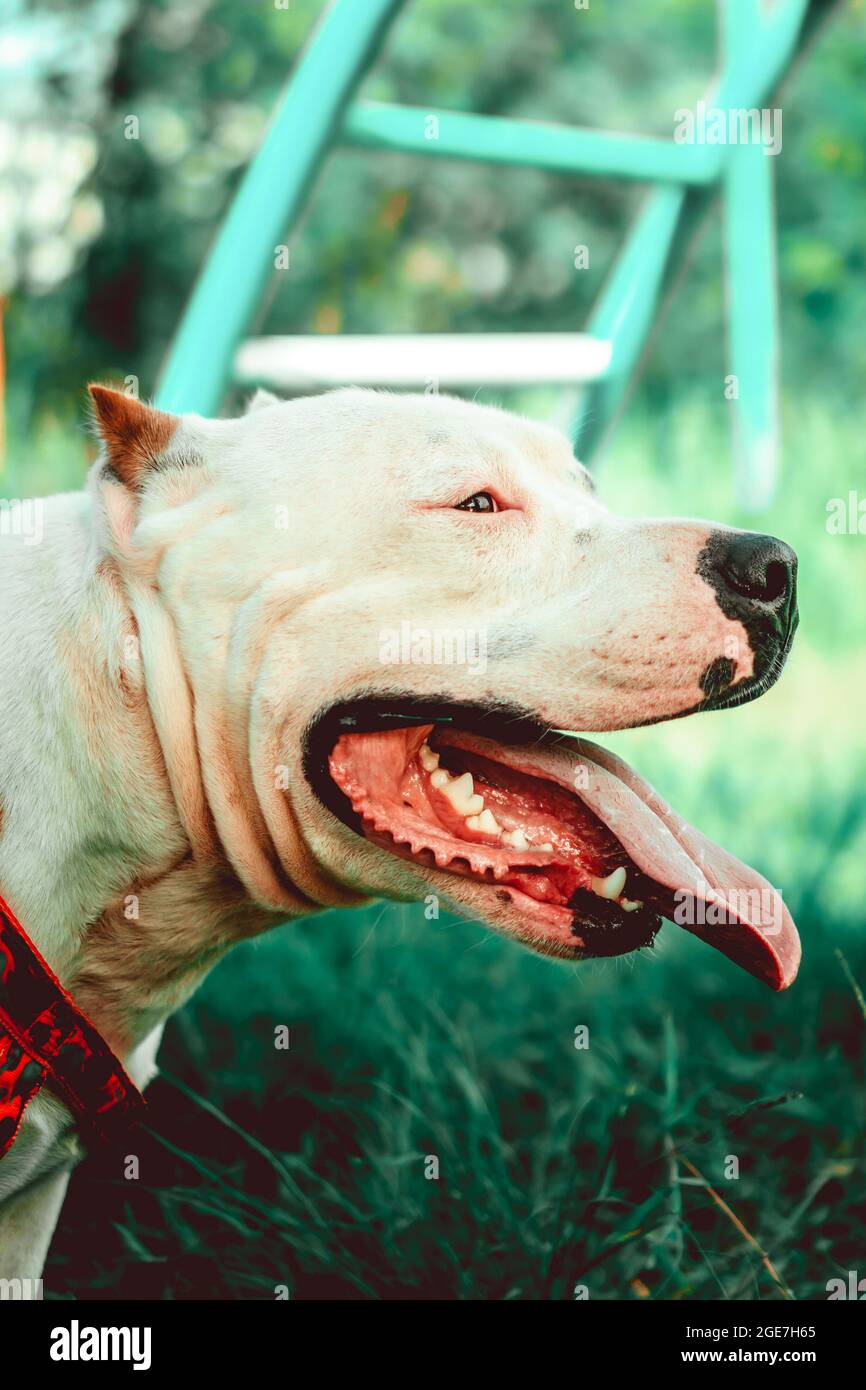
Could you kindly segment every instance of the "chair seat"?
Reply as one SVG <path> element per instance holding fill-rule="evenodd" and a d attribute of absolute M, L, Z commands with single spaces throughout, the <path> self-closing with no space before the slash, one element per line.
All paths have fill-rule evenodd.
<path fill-rule="evenodd" d="M 289 393 L 343 385 L 410 387 L 462 387 L 480 385 L 575 384 L 596 381 L 603 377 L 611 358 L 611 343 L 582 333 L 535 333 L 371 335 L 300 335 L 253 338 L 243 343 L 235 356 L 235 379 L 240 385 L 269 385 Z"/>

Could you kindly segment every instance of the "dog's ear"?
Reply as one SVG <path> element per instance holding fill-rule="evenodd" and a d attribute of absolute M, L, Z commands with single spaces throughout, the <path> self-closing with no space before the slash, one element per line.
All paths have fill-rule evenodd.
<path fill-rule="evenodd" d="M 156 409 L 122 392 L 92 383 L 88 388 L 92 403 L 96 427 L 106 449 L 108 468 L 130 490 L 139 490 L 146 472 L 156 464 L 169 446 L 178 423 L 178 417 Z"/>
<path fill-rule="evenodd" d="M 284 403 L 275 394 L 263 388 L 259 388 L 254 394 L 249 401 L 244 412 L 247 415 L 264 408 Z"/>

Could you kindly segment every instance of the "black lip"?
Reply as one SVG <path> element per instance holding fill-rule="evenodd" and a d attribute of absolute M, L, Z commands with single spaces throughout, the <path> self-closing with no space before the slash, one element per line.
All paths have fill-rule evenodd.
<path fill-rule="evenodd" d="M 780 637 L 773 631 L 766 635 L 755 650 L 755 669 L 751 676 L 707 698 L 688 713 L 702 711 L 715 711 L 733 708 L 757 698 L 771 688 L 779 678 L 789 655 L 799 623 L 798 609 L 795 602 L 789 614 L 786 629 Z"/>
<path fill-rule="evenodd" d="M 629 953 L 639 948 L 652 946 L 655 937 L 661 926 L 661 915 L 651 906 L 645 906 L 628 913 L 616 902 L 603 899 L 586 888 L 577 888 L 566 906 L 574 912 L 572 935 L 580 937 L 592 957 L 615 956 Z"/>
<path fill-rule="evenodd" d="M 358 833 L 362 833 L 362 823 L 349 800 L 330 776 L 328 761 L 335 744 L 343 733 L 368 733 L 425 724 L 450 725 L 504 744 L 521 745 L 556 742 L 558 737 L 532 711 L 506 703 L 457 703 L 444 694 L 422 697 L 404 690 L 360 696 L 325 708 L 316 715 L 307 728 L 303 741 L 303 768 L 306 778 L 319 799 L 340 821 Z"/>

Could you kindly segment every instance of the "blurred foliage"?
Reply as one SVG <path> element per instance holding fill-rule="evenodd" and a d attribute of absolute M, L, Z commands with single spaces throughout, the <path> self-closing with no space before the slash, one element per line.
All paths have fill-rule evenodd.
<path fill-rule="evenodd" d="M 5 40 L 13 82 L 0 102 L 0 202 L 25 209 L 0 269 L 20 290 L 7 309 L 13 407 L 29 425 L 34 410 L 70 409 L 86 376 L 135 374 L 149 394 L 188 293 L 242 169 L 254 149 L 286 75 L 323 7 L 320 0 L 293 0 L 290 8 L 234 5 L 228 0 L 57 0 L 13 6 Z M 635 185 L 549 176 L 531 171 L 343 151 L 332 156 L 303 223 L 291 237 L 291 269 L 277 276 L 265 326 L 276 331 L 353 331 L 581 327 L 642 193 Z M 507 0 L 469 5 L 462 0 L 412 0 L 391 32 L 384 54 L 364 85 L 365 96 L 670 136 L 675 109 L 698 99 L 715 67 L 715 15 L 711 0 L 657 0 L 652 6 L 592 4 L 584 11 L 560 0 Z M 860 328 L 866 308 L 862 228 L 866 222 L 865 5 L 852 0 L 840 8 L 784 88 L 784 145 L 777 167 L 785 379 L 846 393 L 864 378 L 866 342 Z M 675 382 L 717 391 L 723 371 L 723 288 L 717 219 L 705 237 L 650 360 L 643 390 L 668 396 Z M 574 271 L 574 246 L 590 247 L 590 268 Z M 58 170 L 69 168 L 70 197 L 58 196 Z M 137 118 L 139 139 L 129 139 L 129 117 Z"/>

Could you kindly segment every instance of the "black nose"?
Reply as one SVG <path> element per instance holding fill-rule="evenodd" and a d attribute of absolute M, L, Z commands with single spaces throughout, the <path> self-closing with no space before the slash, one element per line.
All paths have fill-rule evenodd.
<path fill-rule="evenodd" d="M 719 547 L 716 558 L 717 575 L 732 593 L 773 610 L 786 612 L 795 591 L 797 562 L 796 553 L 787 545 L 773 536 L 751 533 L 731 535 L 726 545 Z"/>
<path fill-rule="evenodd" d="M 775 537 L 753 533 L 739 533 L 720 530 L 711 533 L 704 548 L 698 555 L 697 572 L 714 591 L 717 604 L 727 618 L 738 622 L 745 628 L 754 659 L 751 676 L 731 686 L 736 665 L 728 652 L 714 660 L 703 674 L 700 685 L 706 696 L 704 707 L 718 709 L 756 697 L 778 678 L 791 645 L 798 621 L 796 594 L 797 559 L 794 550 Z"/>

